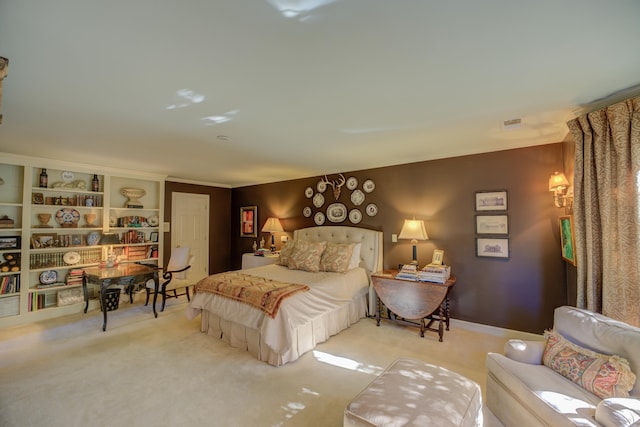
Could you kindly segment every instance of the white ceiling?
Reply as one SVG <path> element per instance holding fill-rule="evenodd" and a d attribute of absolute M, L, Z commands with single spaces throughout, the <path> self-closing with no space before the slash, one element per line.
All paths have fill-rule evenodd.
<path fill-rule="evenodd" d="M 9 57 L 9 75 L 4 81 L 0 151 L 148 171 L 185 179 L 233 187 L 563 141 L 568 131 L 565 123 L 581 106 L 640 83 L 640 2 L 636 0 L 545 0 L 527 1 L 499 0 L 91 0 L 0 0 L 0 56 Z M 502 121 L 522 117 L 520 129 L 504 131 Z"/>

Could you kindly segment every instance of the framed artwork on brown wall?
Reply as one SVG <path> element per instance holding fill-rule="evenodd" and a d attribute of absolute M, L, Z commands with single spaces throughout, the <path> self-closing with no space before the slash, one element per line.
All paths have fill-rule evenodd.
<path fill-rule="evenodd" d="M 507 190 L 502 190 L 500 191 L 479 191 L 475 193 L 475 211 L 507 211 Z"/>
<path fill-rule="evenodd" d="M 574 228 L 572 218 L 572 216 L 569 215 L 565 216 L 560 216 L 559 221 L 560 225 L 561 245 L 561 249 L 562 259 L 570 263 L 575 266 L 576 265 L 575 242 Z"/>
<path fill-rule="evenodd" d="M 257 237 L 257 206 L 249 206 L 245 207 L 240 207 L 240 237 Z"/>

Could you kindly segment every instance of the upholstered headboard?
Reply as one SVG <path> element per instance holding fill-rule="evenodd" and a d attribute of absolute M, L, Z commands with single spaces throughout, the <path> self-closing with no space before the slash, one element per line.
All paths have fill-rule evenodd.
<path fill-rule="evenodd" d="M 336 243 L 362 243 L 361 252 L 361 260 L 364 261 L 368 273 L 381 271 L 383 267 L 383 233 L 379 231 L 347 226 L 319 226 L 315 227 L 304 228 L 294 231 L 294 239 L 317 242 L 324 241 Z"/>

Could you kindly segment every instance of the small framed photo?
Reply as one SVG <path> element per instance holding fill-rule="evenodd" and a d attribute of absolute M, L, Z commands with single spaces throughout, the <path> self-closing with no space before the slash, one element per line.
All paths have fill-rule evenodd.
<path fill-rule="evenodd" d="M 475 193 L 475 211 L 507 211 L 507 190 L 501 191 L 480 191 Z"/>
<path fill-rule="evenodd" d="M 240 237 L 257 237 L 257 206 L 250 206 L 246 207 L 240 207 Z"/>
<path fill-rule="evenodd" d="M 83 246 L 84 244 L 84 236 L 80 234 L 71 234 L 70 237 L 70 246 Z"/>
<path fill-rule="evenodd" d="M 475 228 L 476 234 L 508 235 L 509 231 L 508 222 L 508 215 L 504 214 L 505 215 L 476 215 L 475 220 Z"/>
<path fill-rule="evenodd" d="M 476 255 L 479 257 L 483 257 L 498 258 L 509 259 L 510 255 L 509 244 L 509 238 L 476 238 Z"/>
<path fill-rule="evenodd" d="M 437 249 L 433 252 L 431 264 L 434 265 L 441 265 L 443 264 L 444 250 L 437 250 Z"/>
<path fill-rule="evenodd" d="M 572 216 L 568 215 L 569 216 L 560 216 L 559 221 L 560 225 L 561 249 L 562 259 L 575 266 L 576 264 L 576 260 L 575 237 Z"/>
<path fill-rule="evenodd" d="M 32 248 L 46 248 L 53 247 L 57 246 L 57 233 L 36 234 L 34 233 L 31 238 Z"/>
<path fill-rule="evenodd" d="M 4 236 L 0 237 L 0 249 L 19 249 L 20 247 L 20 236 Z"/>
<path fill-rule="evenodd" d="M 32 203 L 35 204 L 44 204 L 45 201 L 43 193 L 32 193 Z"/>
<path fill-rule="evenodd" d="M 153 242 L 158 242 L 159 235 L 158 232 L 151 232 L 150 235 L 150 241 Z"/>

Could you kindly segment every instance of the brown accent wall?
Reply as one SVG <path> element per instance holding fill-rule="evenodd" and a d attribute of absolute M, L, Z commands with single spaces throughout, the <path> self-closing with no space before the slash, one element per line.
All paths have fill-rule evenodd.
<path fill-rule="evenodd" d="M 345 177 L 356 176 L 361 186 L 365 179 L 374 179 L 376 190 L 366 196 L 361 211 L 367 203 L 376 203 L 379 213 L 372 218 L 363 213 L 363 220 L 358 226 L 384 231 L 384 268 L 393 268 L 411 259 L 411 243 L 407 241 L 391 242 L 391 234 L 399 234 L 404 219 L 424 219 L 430 240 L 418 243 L 418 258 L 421 265 L 430 262 L 433 249 L 445 250 L 444 259 L 458 280 L 452 291 L 452 316 L 457 319 L 516 330 L 539 333 L 552 326 L 554 308 L 567 303 L 567 289 L 565 265 L 560 256 L 558 217 L 565 212 L 554 207 L 548 188 L 548 178 L 555 170 L 563 170 L 563 145 L 559 143 L 540 146 L 343 173 Z M 335 201 L 330 189 L 325 193 L 326 201 L 322 209 L 316 209 L 303 192 L 307 186 L 315 187 L 321 176 L 301 179 L 232 189 L 231 202 L 231 268 L 240 268 L 242 253 L 250 252 L 253 241 L 263 236 L 268 242 L 269 235 L 260 232 L 256 239 L 239 237 L 239 210 L 241 206 L 258 206 L 258 232 L 269 216 L 280 217 L 285 231 L 314 225 L 313 217 L 305 218 L 302 214 L 304 206 L 311 206 L 314 214 Z M 509 234 L 511 255 L 509 260 L 476 257 L 474 192 L 506 190 L 508 195 Z M 350 209 L 355 207 L 349 199 L 351 192 L 344 187 L 339 200 Z M 338 225 L 353 225 L 348 220 Z"/>
<path fill-rule="evenodd" d="M 209 270 L 210 274 L 226 271 L 231 268 L 231 247 L 229 227 L 231 220 L 231 189 L 166 181 L 165 186 L 164 222 L 171 222 L 172 202 L 172 193 L 177 192 L 199 194 L 206 194 L 210 196 L 209 243 Z M 164 258 L 163 265 L 167 265 L 171 250 L 171 232 L 164 234 L 164 244 L 163 248 Z"/>

